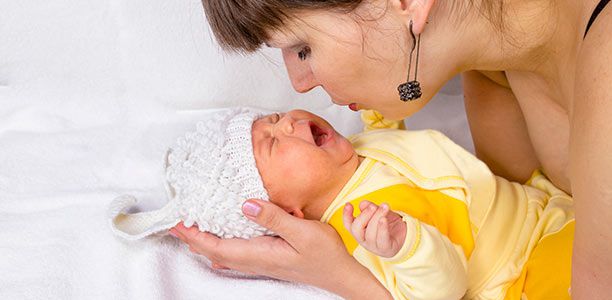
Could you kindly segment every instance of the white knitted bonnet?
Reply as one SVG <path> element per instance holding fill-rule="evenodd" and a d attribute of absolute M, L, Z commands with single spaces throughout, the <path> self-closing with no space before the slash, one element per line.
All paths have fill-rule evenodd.
<path fill-rule="evenodd" d="M 188 228 L 196 223 L 200 231 L 210 232 L 222 238 L 250 238 L 263 235 L 274 235 L 271 231 L 249 220 L 242 214 L 241 207 L 244 201 L 251 198 L 270 200 L 256 166 L 251 135 L 253 122 L 262 114 L 246 108 L 235 108 L 214 115 L 210 120 L 198 123 L 196 131 L 188 133 L 177 141 L 176 145 L 168 150 L 165 157 L 166 185 L 170 200 L 163 208 L 155 211 L 125 215 L 125 210 L 134 205 L 137 201 L 135 197 L 128 195 L 118 197 L 111 203 L 108 212 L 112 228 L 115 234 L 130 240 L 136 240 L 155 233 L 164 232 L 182 221 Z"/>

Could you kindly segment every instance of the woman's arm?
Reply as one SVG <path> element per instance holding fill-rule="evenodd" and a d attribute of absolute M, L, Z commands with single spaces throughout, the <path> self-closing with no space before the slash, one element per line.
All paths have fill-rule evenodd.
<path fill-rule="evenodd" d="M 202 233 L 194 227 L 188 229 L 180 224 L 172 230 L 182 241 L 188 244 L 192 252 L 206 256 L 214 263 L 245 273 L 263 275 L 279 279 L 312 285 L 330 291 L 347 299 L 392 299 L 388 292 L 369 271 L 348 254 L 339 236 L 331 226 L 317 221 L 300 219 L 292 216 L 277 206 L 267 201 L 250 200 L 246 203 L 258 205 L 260 209 L 257 216 L 251 216 L 243 205 L 243 211 L 249 219 L 277 233 L 280 237 L 265 236 L 248 240 L 240 239 L 220 239 L 209 233 Z"/>
<path fill-rule="evenodd" d="M 575 95 L 570 114 L 571 129 L 570 138 L 570 177 L 575 206 L 576 222 L 572 266 L 572 295 L 574 299 L 612 299 L 612 271 L 612 195 L 612 56 L 612 40 L 609 35 L 612 30 L 612 10 L 608 8 L 598 18 L 583 45 L 577 65 Z"/>
<path fill-rule="evenodd" d="M 539 163 L 529 137 L 525 120 L 518 102 L 510 89 L 502 86 L 504 78 L 501 73 L 490 73 L 486 76 L 478 71 L 469 71 L 462 74 L 465 106 L 471 133 L 475 148 L 476 156 L 484 162 L 497 175 L 513 181 L 524 182 L 528 179 L 534 170 L 540 167 Z"/>

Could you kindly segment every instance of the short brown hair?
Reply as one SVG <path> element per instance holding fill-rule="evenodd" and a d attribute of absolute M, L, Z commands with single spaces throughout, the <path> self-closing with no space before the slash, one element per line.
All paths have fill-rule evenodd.
<path fill-rule="evenodd" d="M 204 11 L 214 35 L 223 49 L 238 52 L 253 52 L 260 48 L 270 37 L 270 33 L 277 30 L 282 30 L 287 21 L 294 17 L 296 12 L 307 10 L 333 10 L 339 12 L 349 13 L 354 11 L 364 0 L 202 0 Z M 504 17 L 503 0 L 454 0 L 452 5 L 468 3 L 468 8 L 477 8 L 500 32 L 504 31 L 503 17 Z"/>
<path fill-rule="evenodd" d="M 287 21 L 293 17 L 296 12 L 306 10 L 333 10 L 348 13 L 358 7 L 362 0 L 202 0 L 205 13 L 213 33 L 223 49 L 232 51 L 245 52 L 254 52 L 270 38 L 270 32 L 277 30 L 282 30 Z"/>

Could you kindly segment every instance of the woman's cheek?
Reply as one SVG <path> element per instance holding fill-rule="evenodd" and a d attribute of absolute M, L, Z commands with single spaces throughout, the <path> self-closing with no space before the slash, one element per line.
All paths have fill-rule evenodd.
<path fill-rule="evenodd" d="M 328 61 L 322 62 L 318 61 L 316 66 L 312 67 L 312 69 L 318 84 L 322 86 L 326 92 L 332 96 L 338 97 L 338 100 L 349 101 L 346 99 L 347 93 L 346 87 L 351 85 L 351 80 L 346 80 L 350 77 L 347 74 L 347 69 L 339 66 L 335 61 Z"/>

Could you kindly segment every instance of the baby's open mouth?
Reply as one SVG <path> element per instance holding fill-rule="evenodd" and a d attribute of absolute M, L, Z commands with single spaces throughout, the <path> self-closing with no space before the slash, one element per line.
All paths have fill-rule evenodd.
<path fill-rule="evenodd" d="M 316 145 L 320 147 L 321 146 L 327 142 L 331 136 L 331 133 L 329 129 L 320 127 L 315 123 L 311 121 L 310 120 L 309 124 L 313 138 L 314 141 Z"/>

